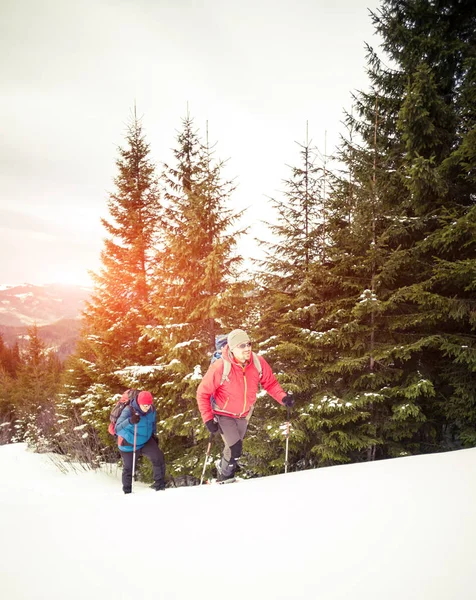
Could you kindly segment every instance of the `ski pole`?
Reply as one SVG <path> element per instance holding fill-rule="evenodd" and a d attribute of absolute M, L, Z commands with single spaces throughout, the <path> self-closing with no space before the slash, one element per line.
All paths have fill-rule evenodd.
<path fill-rule="evenodd" d="M 134 427 L 134 434 L 133 455 L 132 476 L 131 486 L 131 490 L 134 480 L 135 476 L 136 458 L 136 449 L 137 429 L 137 424 L 135 424 Z"/>
<path fill-rule="evenodd" d="M 202 472 L 200 483 L 200 485 L 202 485 L 206 468 L 211 449 L 213 434 L 210 434 L 207 450 Z"/>
<path fill-rule="evenodd" d="M 291 407 L 287 406 L 287 412 L 286 433 L 286 437 L 285 458 L 285 473 L 287 473 L 288 467 L 288 456 L 289 442 L 290 420 L 290 408 Z"/>

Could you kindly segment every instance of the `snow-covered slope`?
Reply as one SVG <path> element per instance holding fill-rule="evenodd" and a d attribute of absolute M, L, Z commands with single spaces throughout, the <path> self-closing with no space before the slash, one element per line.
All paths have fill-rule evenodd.
<path fill-rule="evenodd" d="M 474 580 L 476 532 L 476 449 L 301 472 L 242 482 L 232 485 L 170 489 L 157 493 L 138 483 L 132 495 L 122 495 L 118 473 L 62 473 L 47 456 L 31 454 L 22 445 L 0 446 L 0 532 L 0 576 L 2 597 L 9 600 L 46 599 L 51 600 L 225 599 L 414 600 L 473 600 L 476 596 Z"/>

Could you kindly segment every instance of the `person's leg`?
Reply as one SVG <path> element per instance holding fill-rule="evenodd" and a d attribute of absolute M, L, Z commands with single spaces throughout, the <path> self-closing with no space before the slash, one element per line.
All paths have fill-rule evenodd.
<path fill-rule="evenodd" d="M 124 452 L 120 451 L 123 463 L 122 480 L 123 489 L 124 493 L 131 493 L 132 489 L 132 476 L 133 456 L 133 452 Z"/>
<path fill-rule="evenodd" d="M 241 456 L 243 440 L 245 436 L 248 422 L 245 418 L 236 419 L 229 417 L 219 415 L 217 418 L 219 425 L 221 434 L 225 444 L 222 457 L 220 464 L 220 468 L 222 479 L 228 479 L 233 477 L 235 472 L 237 459 Z"/>
<path fill-rule="evenodd" d="M 151 437 L 141 450 L 142 454 L 150 459 L 153 467 L 154 487 L 157 490 L 161 490 L 165 489 L 165 462 L 164 455 L 157 442 Z"/>

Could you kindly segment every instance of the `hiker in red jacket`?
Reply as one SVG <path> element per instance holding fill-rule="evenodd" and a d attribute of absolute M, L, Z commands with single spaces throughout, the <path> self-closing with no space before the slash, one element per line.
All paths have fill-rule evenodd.
<path fill-rule="evenodd" d="M 223 481 L 234 477 L 237 459 L 241 456 L 243 440 L 246 433 L 248 422 L 247 418 L 256 400 L 259 384 L 279 403 L 290 407 L 294 403 L 292 395 L 285 392 L 280 386 L 269 365 L 264 358 L 252 353 L 250 338 L 245 331 L 236 328 L 227 337 L 227 344 L 222 351 L 222 358 L 212 363 L 197 389 L 197 402 L 204 423 L 211 434 L 220 432 L 225 443 L 222 459 L 217 467 L 219 481 Z M 226 361 L 230 362 L 231 369 L 222 383 Z"/>

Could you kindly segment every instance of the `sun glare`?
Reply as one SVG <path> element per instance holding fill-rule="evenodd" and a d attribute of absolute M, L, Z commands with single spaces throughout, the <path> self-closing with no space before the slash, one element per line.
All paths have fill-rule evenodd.
<path fill-rule="evenodd" d="M 64 285 L 71 285 L 91 287 L 92 286 L 92 282 L 87 272 L 87 271 L 82 272 L 74 271 L 66 271 L 68 270 L 61 271 L 52 271 L 47 274 L 47 278 L 45 279 L 45 283 L 59 284 Z"/>

